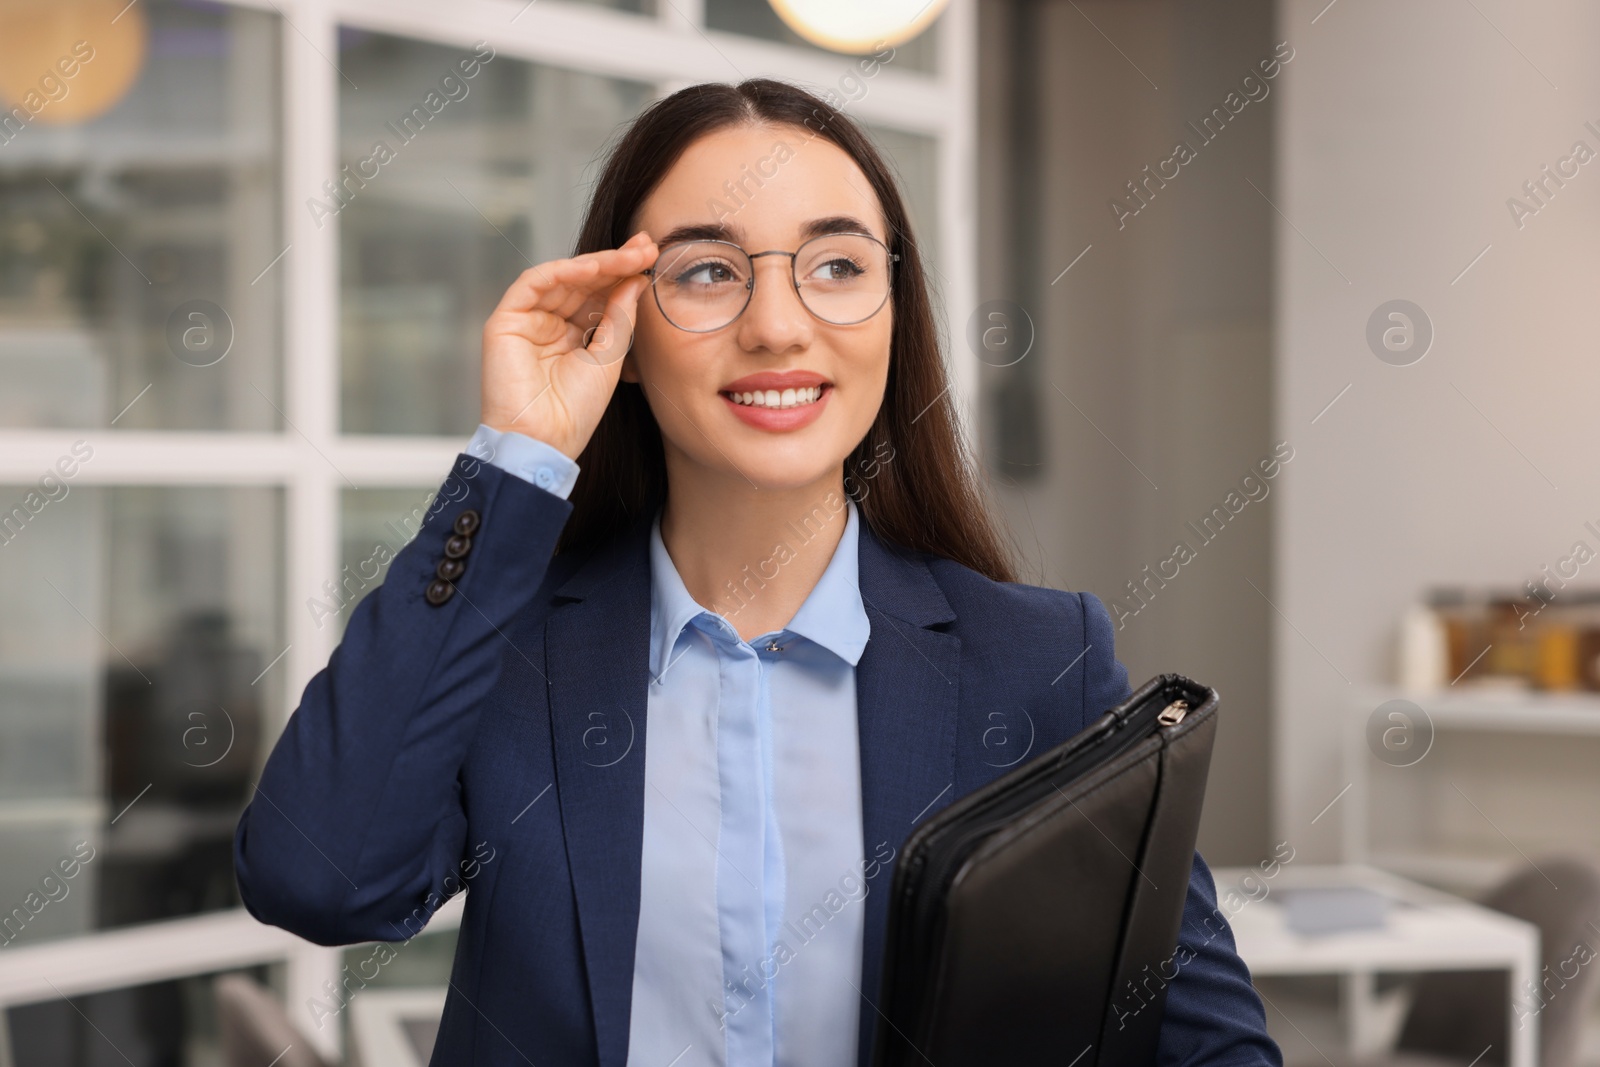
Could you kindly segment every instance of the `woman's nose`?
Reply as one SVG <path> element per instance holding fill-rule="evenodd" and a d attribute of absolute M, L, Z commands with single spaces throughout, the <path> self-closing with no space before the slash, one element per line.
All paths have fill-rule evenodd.
<path fill-rule="evenodd" d="M 749 303 L 740 319 L 741 343 L 746 349 L 764 348 L 777 353 L 805 347 L 810 343 L 813 326 L 812 316 L 801 300 L 794 284 L 791 262 L 787 257 L 772 256 L 754 261 L 754 289 Z"/>

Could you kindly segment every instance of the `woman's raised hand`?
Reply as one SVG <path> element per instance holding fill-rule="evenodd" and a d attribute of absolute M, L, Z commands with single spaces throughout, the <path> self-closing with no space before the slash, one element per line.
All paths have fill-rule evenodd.
<path fill-rule="evenodd" d="M 593 433 L 619 379 L 622 360 L 632 343 L 638 299 L 651 280 L 639 272 L 653 264 L 660 250 L 642 230 L 619 247 L 550 261 L 524 271 L 509 288 L 486 322 L 483 333 L 482 422 L 497 431 L 515 431 L 548 443 L 575 460 Z"/>

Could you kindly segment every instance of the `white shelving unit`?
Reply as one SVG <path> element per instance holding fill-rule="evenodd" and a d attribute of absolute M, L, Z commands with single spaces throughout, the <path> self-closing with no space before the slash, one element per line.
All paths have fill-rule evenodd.
<path fill-rule="evenodd" d="M 1600 694 L 1462 688 L 1425 695 L 1382 689 L 1362 691 L 1349 706 L 1344 764 L 1348 787 L 1343 825 L 1344 859 L 1376 865 L 1424 882 L 1469 893 L 1485 889 L 1518 865 L 1557 851 L 1600 856 Z M 1426 713 L 1418 725 L 1431 724 L 1432 744 L 1414 764 L 1394 766 L 1377 757 L 1367 740 L 1368 721 L 1382 704 L 1396 699 L 1409 701 Z"/>

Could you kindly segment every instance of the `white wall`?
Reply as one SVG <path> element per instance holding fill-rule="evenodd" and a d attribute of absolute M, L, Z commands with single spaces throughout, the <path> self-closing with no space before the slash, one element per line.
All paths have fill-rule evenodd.
<path fill-rule="evenodd" d="M 1291 41 L 1297 56 L 1279 83 L 1276 201 L 1287 221 L 1277 227 L 1275 436 L 1292 442 L 1297 456 L 1277 485 L 1275 657 L 1276 832 L 1316 856 L 1336 849 L 1339 810 L 1309 825 L 1344 785 L 1336 760 L 1336 718 L 1363 685 L 1388 681 L 1396 617 L 1421 588 L 1436 583 L 1520 585 L 1588 535 L 1583 522 L 1600 519 L 1600 469 L 1592 436 L 1600 389 L 1600 158 L 1586 166 L 1519 230 L 1505 202 L 1580 139 L 1600 153 L 1600 138 L 1584 122 L 1600 123 L 1600 5 L 1567 0 L 1515 5 L 1507 0 L 1337 0 L 1280 0 L 1277 38 Z M 1429 314 L 1436 331 L 1431 351 L 1416 365 L 1395 368 L 1376 359 L 1363 338 L 1369 313 L 1393 297 L 1413 300 Z M 1348 383 L 1351 389 L 1313 424 L 1313 419 Z M 1457 277 L 1487 244 L 1493 246 L 1463 277 Z"/>
<path fill-rule="evenodd" d="M 1167 158 L 1178 139 L 1198 140 L 1185 123 L 1202 119 L 1274 48 L 1269 0 L 1087 0 L 1037 3 L 1031 60 L 1005 30 L 1014 4 L 981 5 L 980 182 L 981 299 L 1008 298 L 1026 305 L 1040 333 L 1034 350 L 1016 367 L 984 367 L 990 461 L 1001 431 L 993 395 L 1026 374 L 1023 392 L 1036 406 L 1042 438 L 1038 469 L 1003 469 L 1004 503 L 1023 550 L 1027 581 L 1097 593 L 1110 606 L 1186 537 L 1199 554 L 1116 634 L 1116 652 L 1138 684 L 1158 671 L 1180 671 L 1216 687 L 1224 698 L 1199 844 L 1213 863 L 1253 863 L 1270 853 L 1270 607 L 1254 587 L 1271 594 L 1270 540 L 1276 492 L 1241 512 L 1211 544 L 1203 546 L 1183 526 L 1206 515 L 1272 446 L 1271 292 L 1273 211 L 1251 184 L 1271 193 L 1275 92 L 1248 106 L 1133 218 L 1120 228 L 1108 205 L 1145 166 Z M 1019 204 L 1010 183 L 1017 147 L 1004 141 L 1012 109 L 1004 88 L 1020 64 L 1037 116 L 1035 189 Z"/>

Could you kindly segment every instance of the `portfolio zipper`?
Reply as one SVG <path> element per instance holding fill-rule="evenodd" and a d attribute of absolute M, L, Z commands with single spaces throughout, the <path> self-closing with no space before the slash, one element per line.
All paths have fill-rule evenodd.
<path fill-rule="evenodd" d="M 1166 706 L 1157 716 L 1157 722 L 1164 726 L 1176 725 L 1182 722 L 1189 708 L 1188 700 L 1178 699 Z"/>

